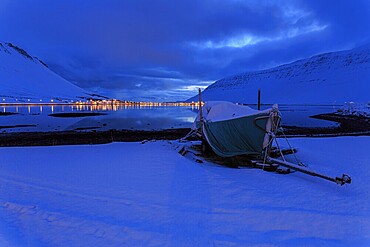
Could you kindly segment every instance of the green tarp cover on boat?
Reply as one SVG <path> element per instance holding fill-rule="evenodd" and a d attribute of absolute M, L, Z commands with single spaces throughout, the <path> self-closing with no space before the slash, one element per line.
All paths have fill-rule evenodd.
<path fill-rule="evenodd" d="M 271 125 L 270 116 L 270 110 L 260 111 L 254 110 L 246 106 L 235 105 L 229 102 L 207 102 L 203 107 L 203 131 L 205 138 L 216 154 L 222 157 L 229 157 L 239 155 L 261 154 L 263 149 L 267 144 L 269 138 L 267 132 Z"/>

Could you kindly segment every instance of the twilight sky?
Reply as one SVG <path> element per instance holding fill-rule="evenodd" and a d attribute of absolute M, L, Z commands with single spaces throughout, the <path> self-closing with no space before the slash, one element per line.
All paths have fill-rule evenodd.
<path fill-rule="evenodd" d="M 81 87 L 122 99 L 135 100 L 141 99 L 162 101 L 173 100 L 184 100 L 196 94 L 196 87 L 204 87 L 217 80 L 227 76 L 254 70 L 267 68 L 324 52 L 348 49 L 370 42 L 370 0 L 173 0 L 0 0 L 0 41 L 11 42 L 23 48 L 33 55 L 41 58 L 55 71 Z"/>

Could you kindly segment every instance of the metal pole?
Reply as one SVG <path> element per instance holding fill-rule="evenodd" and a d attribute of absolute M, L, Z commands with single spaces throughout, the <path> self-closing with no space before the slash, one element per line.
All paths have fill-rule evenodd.
<path fill-rule="evenodd" d="M 319 177 L 326 180 L 334 182 L 338 184 L 342 185 L 346 183 L 351 183 L 351 179 L 348 175 L 344 174 L 343 173 L 342 177 L 335 177 L 335 178 L 327 176 L 327 175 L 320 174 L 314 171 L 308 170 L 307 168 L 300 166 L 294 164 L 289 162 L 269 157 L 268 160 L 275 163 L 294 170 L 313 176 Z"/>
<path fill-rule="evenodd" d="M 202 99 L 201 90 L 200 88 L 198 89 L 199 95 L 199 103 L 198 101 L 199 109 L 199 113 L 200 129 L 201 133 L 202 133 L 203 123 L 202 106 Z"/>
<path fill-rule="evenodd" d="M 262 90 L 258 89 L 258 110 L 262 109 L 261 108 L 261 91 Z"/>

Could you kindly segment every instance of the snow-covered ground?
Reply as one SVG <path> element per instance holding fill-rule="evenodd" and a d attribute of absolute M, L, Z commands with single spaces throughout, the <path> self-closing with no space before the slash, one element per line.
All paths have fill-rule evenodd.
<path fill-rule="evenodd" d="M 370 137 L 341 137 L 337 138 L 289 139 L 293 145 L 300 148 L 297 156 L 313 169 L 332 175 L 351 174 L 353 183 L 342 187 L 333 183 L 298 173 L 283 175 L 252 169 L 230 169 L 210 163 L 199 164 L 178 154 L 173 144 L 166 141 L 139 143 L 116 143 L 100 145 L 0 148 L 0 246 L 370 246 L 370 214 L 369 155 Z"/>
<path fill-rule="evenodd" d="M 362 103 L 350 102 L 346 102 L 344 106 L 337 111 L 338 114 L 349 115 L 359 116 L 364 117 L 370 117 L 370 101 L 367 103 Z"/>

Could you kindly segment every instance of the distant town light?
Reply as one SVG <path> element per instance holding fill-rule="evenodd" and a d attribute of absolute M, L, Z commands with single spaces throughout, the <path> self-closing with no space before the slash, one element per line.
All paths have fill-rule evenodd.
<path fill-rule="evenodd" d="M 53 98 L 52 100 L 51 98 L 51 102 L 54 102 Z"/>
<path fill-rule="evenodd" d="M 5 101 L 5 98 L 3 98 L 3 101 Z"/>
<path fill-rule="evenodd" d="M 31 99 L 28 99 L 28 103 L 30 100 Z"/>

